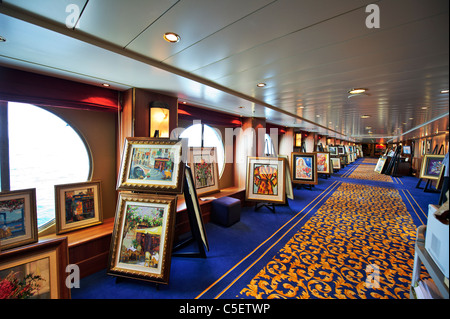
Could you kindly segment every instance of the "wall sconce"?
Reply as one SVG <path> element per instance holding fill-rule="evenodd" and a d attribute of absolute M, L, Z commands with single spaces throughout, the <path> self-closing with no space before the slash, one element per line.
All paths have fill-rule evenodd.
<path fill-rule="evenodd" d="M 150 137 L 163 138 L 169 138 L 169 116 L 170 110 L 168 104 L 160 101 L 152 101 L 149 106 L 150 108 Z"/>

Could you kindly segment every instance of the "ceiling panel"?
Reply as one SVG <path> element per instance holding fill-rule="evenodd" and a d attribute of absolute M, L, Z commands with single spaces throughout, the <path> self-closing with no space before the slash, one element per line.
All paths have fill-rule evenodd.
<path fill-rule="evenodd" d="M 122 47 L 126 47 L 130 42 L 142 32 L 153 25 L 163 14 L 179 1 L 177 0 L 148 0 L 144 1 L 140 0 L 89 0 L 77 26 L 79 30 L 94 36 L 116 44 Z"/>
<path fill-rule="evenodd" d="M 199 0 L 184 0 L 179 2 L 154 23 L 127 46 L 127 49 L 146 55 L 160 61 L 165 61 L 177 53 L 184 52 L 190 47 L 210 36 L 214 35 L 222 29 L 234 24 L 238 21 L 273 2 L 273 0 L 253 0 L 239 1 L 235 0 L 223 1 Z M 174 32 L 180 35 L 182 39 L 180 42 L 173 45 L 161 41 L 163 34 L 167 32 Z"/>
<path fill-rule="evenodd" d="M 267 121 L 317 131 L 325 135 L 344 134 L 347 140 L 385 141 L 395 136 L 409 137 L 418 132 L 434 132 L 448 125 L 448 94 L 441 94 L 439 90 L 448 89 L 448 23 L 448 0 L 380 0 L 311 0 L 305 1 L 283 0 L 214 1 L 210 0 L 125 1 L 111 0 L 42 0 L 38 1 L 5 0 L 0 5 L 0 35 L 8 39 L 0 45 L 0 64 L 98 85 L 109 81 L 115 89 L 123 90 L 132 87 L 144 88 L 175 96 L 194 105 L 245 116 L 266 117 Z M 380 7 L 381 25 L 380 29 L 367 29 L 365 6 L 375 2 Z M 73 30 L 65 28 L 70 3 L 84 9 L 78 27 Z M 162 39 L 162 34 L 168 31 L 179 32 L 182 41 L 171 45 Z M 367 87 L 369 94 L 349 98 L 347 91 L 354 87 Z M 255 87 L 260 80 L 268 83 L 264 89 Z M 362 114 L 369 114 L 371 118 L 361 119 Z"/>

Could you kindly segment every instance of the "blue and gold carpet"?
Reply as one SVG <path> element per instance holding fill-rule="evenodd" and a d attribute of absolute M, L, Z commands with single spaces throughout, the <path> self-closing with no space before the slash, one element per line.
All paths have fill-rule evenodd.
<path fill-rule="evenodd" d="M 82 280 L 80 289 L 72 290 L 72 298 L 95 298 L 216 299 L 229 298 L 260 299 L 279 298 L 296 299 L 408 299 L 413 265 L 414 245 L 417 227 L 426 224 L 426 215 L 428 204 L 437 204 L 440 194 L 426 193 L 416 188 L 417 178 L 411 177 L 394 178 L 376 173 L 387 178 L 376 179 L 368 172 L 375 167 L 368 159 L 360 159 L 327 178 L 319 177 L 319 184 L 310 190 L 302 188 L 293 190 L 295 198 L 286 206 L 278 206 L 275 213 L 264 208 L 256 211 L 251 207 L 243 207 L 240 221 L 227 229 L 209 222 L 206 228 L 210 249 L 206 259 L 173 257 L 171 266 L 170 283 L 156 291 L 151 284 L 135 281 L 126 281 L 116 284 L 114 279 L 103 272 L 96 273 Z"/>

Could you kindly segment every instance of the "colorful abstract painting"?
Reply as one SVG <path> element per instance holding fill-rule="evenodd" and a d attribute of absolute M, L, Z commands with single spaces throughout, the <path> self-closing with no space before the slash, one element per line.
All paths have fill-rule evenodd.
<path fill-rule="evenodd" d="M 253 183 L 253 192 L 256 194 L 260 194 L 271 195 L 278 196 L 278 169 L 277 165 L 268 165 L 254 164 Z"/>
<path fill-rule="evenodd" d="M 248 159 L 246 189 L 246 200 L 262 201 L 272 203 L 285 203 L 286 199 L 286 187 L 285 158 L 257 157 L 249 157 Z"/>

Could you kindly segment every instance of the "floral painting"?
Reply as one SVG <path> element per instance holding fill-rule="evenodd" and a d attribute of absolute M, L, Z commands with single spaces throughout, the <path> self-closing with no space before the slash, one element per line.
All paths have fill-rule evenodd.
<path fill-rule="evenodd" d="M 291 168 L 292 182 L 299 184 L 310 184 L 314 185 L 318 183 L 317 172 L 317 153 L 297 153 L 295 152 L 291 154 Z"/>
<path fill-rule="evenodd" d="M 196 189 L 200 189 L 214 185 L 214 176 L 213 163 L 210 162 L 202 156 L 194 157 L 194 163 L 195 181 Z"/>
<path fill-rule="evenodd" d="M 326 174 L 330 174 L 330 154 L 327 152 L 317 152 L 317 169 L 318 173 Z"/>
<path fill-rule="evenodd" d="M 189 161 L 192 172 L 196 190 L 198 195 L 203 195 L 213 193 L 219 191 L 219 176 L 217 158 L 216 147 L 191 147 L 190 150 L 190 157 Z"/>
<path fill-rule="evenodd" d="M 298 179 L 303 179 L 312 180 L 313 178 L 313 169 L 314 171 L 313 164 L 313 158 L 311 157 L 297 157 L 295 160 L 295 178 Z"/>
<path fill-rule="evenodd" d="M 49 260 L 47 257 L 42 259 L 8 268 L 0 271 L 0 299 L 29 299 L 27 298 L 39 299 L 50 298 L 50 292 L 49 281 L 50 275 Z"/>

